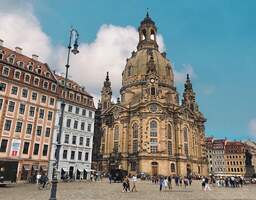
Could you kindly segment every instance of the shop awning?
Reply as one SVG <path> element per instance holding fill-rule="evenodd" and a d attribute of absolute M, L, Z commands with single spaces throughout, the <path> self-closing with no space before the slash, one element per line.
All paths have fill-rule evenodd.
<path fill-rule="evenodd" d="M 44 165 L 39 167 L 42 169 L 40 170 L 44 171 L 48 171 L 48 167 Z"/>
<path fill-rule="evenodd" d="M 23 169 L 26 171 L 29 171 L 30 169 L 30 165 L 23 165 Z"/>
<path fill-rule="evenodd" d="M 80 172 L 83 172 L 83 169 L 78 168 L 76 169 Z"/>
<path fill-rule="evenodd" d="M 39 170 L 39 166 L 37 165 L 33 165 L 32 168 L 34 171 L 38 171 Z"/>

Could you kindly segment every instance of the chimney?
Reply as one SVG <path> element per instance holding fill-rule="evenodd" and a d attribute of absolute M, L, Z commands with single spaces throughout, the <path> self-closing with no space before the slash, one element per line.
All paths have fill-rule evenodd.
<path fill-rule="evenodd" d="M 17 53 L 22 54 L 22 48 L 18 47 L 15 47 L 16 54 Z"/>
<path fill-rule="evenodd" d="M 1 39 L 0 40 L 0 46 L 3 46 L 4 41 Z"/>
<path fill-rule="evenodd" d="M 38 61 L 38 58 L 39 56 L 35 54 L 33 54 L 32 57 L 32 59 Z"/>

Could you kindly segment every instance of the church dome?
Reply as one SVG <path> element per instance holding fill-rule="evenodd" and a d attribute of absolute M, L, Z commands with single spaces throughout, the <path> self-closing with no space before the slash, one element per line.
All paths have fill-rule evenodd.
<path fill-rule="evenodd" d="M 131 58 L 127 59 L 127 62 L 124 70 L 122 76 L 122 85 L 124 86 L 128 86 L 128 85 L 136 82 L 140 82 L 146 80 L 147 76 L 150 72 L 150 66 L 155 69 L 156 75 L 158 76 L 159 82 L 161 82 L 170 86 L 174 86 L 174 82 L 173 80 L 174 78 L 172 68 L 170 63 L 168 59 L 165 58 L 165 53 L 161 53 L 156 49 L 147 49 L 145 48 L 132 53 L 133 54 Z"/>
<path fill-rule="evenodd" d="M 158 49 L 158 45 L 156 39 L 157 28 L 153 20 L 149 17 L 148 12 L 144 20 L 140 24 L 138 29 L 139 35 L 139 41 L 137 47 L 137 51 L 132 53 L 131 57 L 127 59 L 127 62 L 124 70 L 122 74 L 122 84 L 123 88 L 129 87 L 129 85 L 133 85 L 137 83 L 142 83 L 147 80 L 148 75 L 154 73 L 158 77 L 159 83 L 163 83 L 165 85 L 169 86 L 174 87 L 174 78 L 172 68 L 170 61 L 166 57 L 166 52 L 160 53 Z"/>

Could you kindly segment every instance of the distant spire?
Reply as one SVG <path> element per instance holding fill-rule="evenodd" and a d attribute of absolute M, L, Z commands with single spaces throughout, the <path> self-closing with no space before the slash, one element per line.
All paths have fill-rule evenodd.
<path fill-rule="evenodd" d="M 107 72 L 106 79 L 106 81 L 109 81 L 109 72 Z"/>
<path fill-rule="evenodd" d="M 189 74 L 187 74 L 187 77 L 185 85 L 185 91 L 189 90 L 193 90 L 192 87 L 192 83 L 191 83 Z"/>
<path fill-rule="evenodd" d="M 149 18 L 149 11 L 148 13 L 149 8 L 147 8 L 146 18 Z"/>
<path fill-rule="evenodd" d="M 189 74 L 187 74 L 187 79 L 189 82 L 190 79 Z"/>

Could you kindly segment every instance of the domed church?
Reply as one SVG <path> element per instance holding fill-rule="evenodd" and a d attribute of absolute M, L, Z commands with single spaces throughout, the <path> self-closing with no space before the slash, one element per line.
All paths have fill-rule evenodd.
<path fill-rule="evenodd" d="M 100 142 L 100 170 L 107 172 L 113 169 L 120 169 L 127 170 L 130 174 L 146 173 L 152 175 L 178 175 L 182 176 L 191 175 L 207 175 L 207 166 L 204 143 L 205 135 L 205 129 L 204 124 L 206 120 L 200 111 L 195 99 L 195 95 L 189 75 L 187 77 L 182 102 L 179 102 L 179 96 L 174 83 L 174 76 L 171 62 L 166 57 L 166 53 L 159 50 L 156 38 L 157 30 L 155 23 L 148 14 L 141 23 L 138 29 L 139 39 L 136 52 L 132 52 L 131 57 L 127 59 L 125 67 L 122 73 L 122 86 L 120 90 L 121 99 L 118 98 L 116 103 L 111 102 L 112 94 L 110 76 L 108 72 L 101 93 L 101 100 L 98 107 L 101 111 L 101 130 L 102 134 Z"/>

